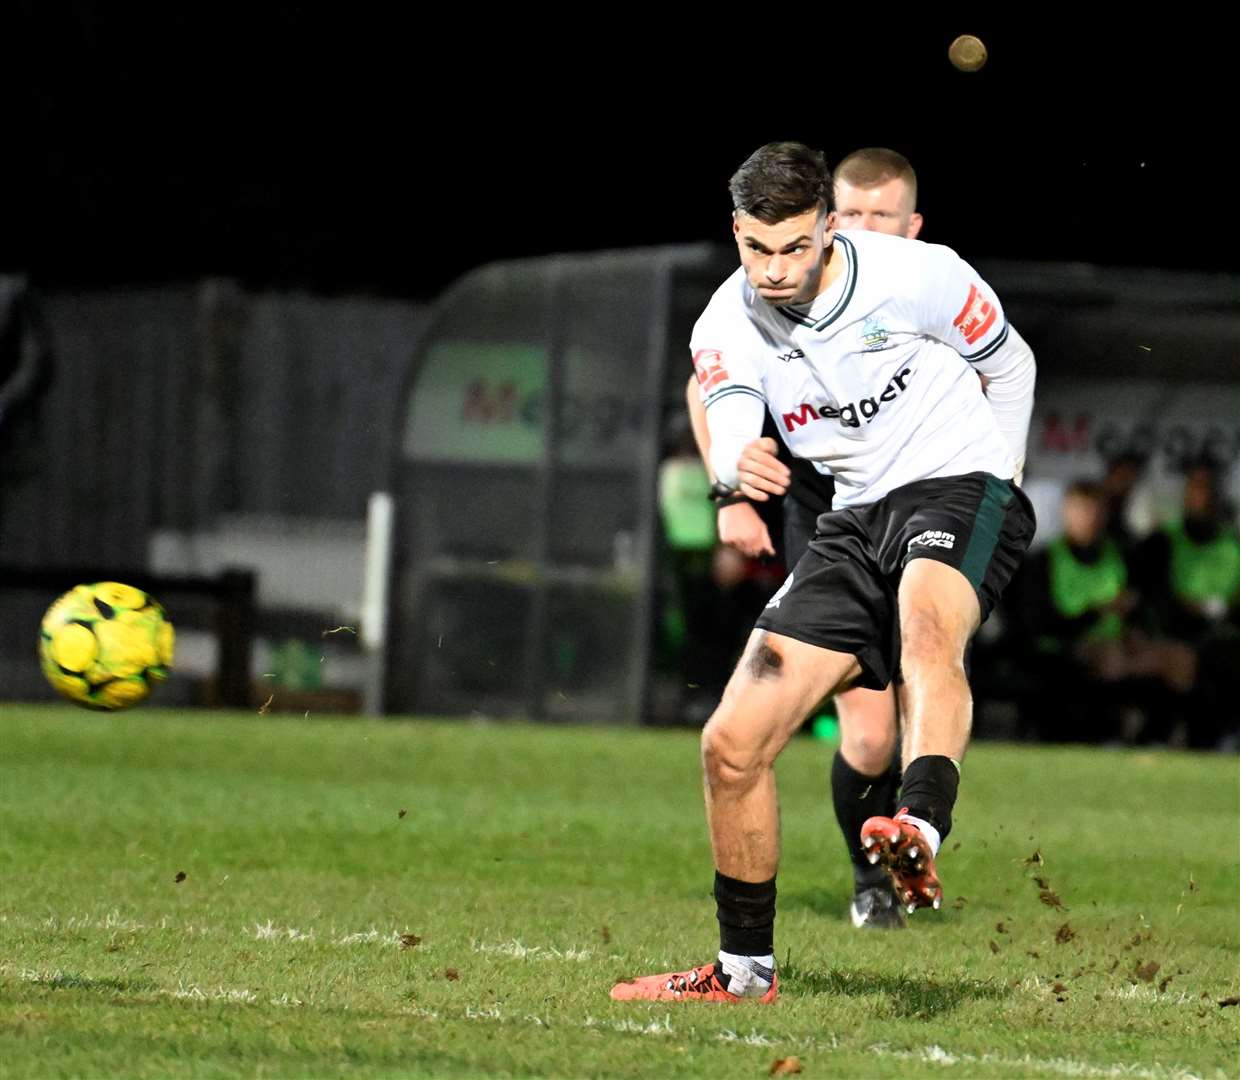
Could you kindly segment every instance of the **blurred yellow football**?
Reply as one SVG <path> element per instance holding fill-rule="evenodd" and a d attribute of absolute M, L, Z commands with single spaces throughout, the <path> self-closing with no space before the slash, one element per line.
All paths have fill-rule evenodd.
<path fill-rule="evenodd" d="M 61 695 L 86 708 L 115 711 L 137 704 L 147 697 L 154 683 L 166 679 L 174 657 L 174 630 L 161 605 L 140 589 L 113 581 L 77 586 L 57 599 L 42 618 L 39 647 L 41 666 L 48 681 Z"/>
<path fill-rule="evenodd" d="M 968 72 L 975 72 L 981 69 L 987 61 L 988 55 L 985 44 L 977 37 L 973 35 L 960 35 L 949 45 L 949 58 L 954 67 L 961 71 Z"/>

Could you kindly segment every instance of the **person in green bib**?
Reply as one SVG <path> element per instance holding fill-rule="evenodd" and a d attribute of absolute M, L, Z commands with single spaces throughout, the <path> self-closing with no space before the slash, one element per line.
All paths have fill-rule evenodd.
<path fill-rule="evenodd" d="M 731 667 L 744 645 L 747 630 L 778 582 L 755 578 L 744 556 L 718 542 L 715 504 L 710 500 L 711 480 L 697 452 L 687 418 L 675 422 L 670 433 L 671 451 L 659 467 L 658 502 L 663 531 L 663 569 L 661 626 L 664 652 L 660 662 L 678 672 L 682 715 L 702 723 L 722 693 Z"/>
<path fill-rule="evenodd" d="M 1142 611 L 1151 630 L 1158 638 L 1185 642 L 1195 651 L 1197 663 L 1191 708 L 1187 716 L 1187 742 L 1194 748 L 1209 749 L 1240 731 L 1240 699 L 1235 690 L 1240 663 L 1240 537 L 1234 516 L 1222 498 L 1219 469 L 1211 460 L 1197 459 L 1186 465 L 1181 514 L 1148 537 L 1133 554 L 1133 574 L 1144 600 Z"/>
<path fill-rule="evenodd" d="M 1066 488 L 1063 505 L 1063 533 L 1027 561 L 1017 594 L 1018 602 L 1011 610 L 1025 641 L 1027 673 L 1033 686 L 1029 725 L 1047 740 L 1104 741 L 1122 736 L 1122 718 L 1140 705 L 1143 711 L 1161 716 L 1181 716 L 1196 672 L 1192 651 L 1175 641 L 1156 641 L 1135 630 L 1130 617 L 1138 601 L 1122 551 L 1108 531 L 1106 492 L 1097 481 L 1078 479 Z"/>

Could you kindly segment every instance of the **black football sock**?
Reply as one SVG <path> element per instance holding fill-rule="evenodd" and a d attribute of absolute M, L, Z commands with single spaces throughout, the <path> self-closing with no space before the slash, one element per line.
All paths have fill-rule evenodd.
<path fill-rule="evenodd" d="M 773 954 L 773 930 L 776 907 L 776 881 L 774 877 L 763 883 L 750 883 L 728 877 L 716 871 L 714 888 L 720 932 L 721 951 L 743 956 L 761 957 Z"/>
<path fill-rule="evenodd" d="M 929 755 L 914 759 L 905 770 L 899 803 L 911 815 L 930 823 L 940 833 L 940 842 L 946 839 L 952 824 L 952 810 L 957 797 L 960 775 L 958 765 L 949 756 Z"/>
<path fill-rule="evenodd" d="M 898 760 L 878 777 L 869 777 L 854 769 L 838 750 L 834 756 L 831 769 L 831 792 L 836 819 L 844 839 L 853 869 L 854 880 L 856 888 L 865 888 L 888 880 L 888 873 L 883 867 L 870 864 L 860 843 L 861 827 L 872 816 L 894 816 L 896 809 L 896 795 L 899 785 Z"/>

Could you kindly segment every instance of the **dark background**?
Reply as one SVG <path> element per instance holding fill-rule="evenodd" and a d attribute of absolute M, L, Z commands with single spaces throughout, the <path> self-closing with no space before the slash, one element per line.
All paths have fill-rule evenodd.
<path fill-rule="evenodd" d="M 758 145 L 797 138 L 838 159 L 861 146 L 886 145 L 907 153 L 919 171 L 926 238 L 950 244 L 981 268 L 1038 354 L 1041 381 L 1028 473 L 1053 524 L 1062 483 L 1128 445 L 1155 456 L 1147 473 L 1164 514 L 1178 505 L 1178 460 L 1198 445 L 1236 461 L 1237 316 L 1233 68 L 1225 30 L 1163 8 L 1158 25 L 1085 26 L 1031 8 L 1025 23 L 909 16 L 895 6 L 683 10 L 678 7 L 450 8 L 260 3 L 21 3 L 0 5 L 0 268 L 46 324 L 43 398 L 7 424 L 0 468 L 0 550 L 21 595 L 0 621 L 0 675 L 11 693 L 48 694 L 30 662 L 31 629 L 54 591 L 39 574 L 110 577 L 212 575 L 236 565 L 259 575 L 254 637 L 271 648 L 292 640 L 324 656 L 322 628 L 355 621 L 361 523 L 371 491 L 394 491 L 398 509 L 389 708 L 630 719 L 645 712 L 683 722 L 685 675 L 674 645 L 650 662 L 654 606 L 671 598 L 654 499 L 656 459 L 679 431 L 689 326 L 730 266 L 728 177 Z M 236 663 L 179 659 L 180 700 L 269 698 L 265 655 L 245 656 L 241 616 L 220 631 L 216 601 L 173 596 L 147 582 L 174 609 L 182 632 L 218 633 Z M 1029 731 L 1019 665 L 998 653 L 978 665 L 979 731 Z M 401 451 L 422 386 L 437 400 L 451 454 Z M 475 461 L 468 438 L 532 431 L 545 452 Z M 979 74 L 954 71 L 946 49 L 962 31 L 983 37 L 991 59 Z M 378 678 L 338 645 L 334 689 L 375 691 Z M 551 358 L 545 387 L 518 377 L 528 351 Z M 597 255 L 600 249 L 718 242 L 664 254 Z M 497 260 L 555 252 L 583 255 L 495 266 Z M 748 620 L 716 613 L 710 621 L 742 631 Z M 433 356 L 450 378 L 422 381 Z M 716 649 L 720 676 L 731 666 L 727 643 Z"/>
<path fill-rule="evenodd" d="M 7 18 L 18 73 L 7 176 L 14 212 L 0 261 L 50 284 L 160 281 L 223 273 L 253 284 L 303 284 L 326 290 L 367 289 L 429 299 L 469 267 L 508 256 L 727 238 L 727 177 L 753 148 L 772 139 L 795 138 L 823 148 L 832 162 L 861 145 L 889 145 L 909 155 L 920 173 L 926 238 L 949 243 L 968 256 L 1224 270 L 1235 268 L 1232 76 L 1214 42 L 1224 31 L 1206 25 L 1073 26 L 1031 8 L 1025 25 L 986 18 L 909 19 L 892 9 L 760 8 L 674 22 L 672 9 L 574 8 L 555 16 L 532 8 L 402 16 L 363 5 L 193 5 L 176 12 L 130 5 L 22 3 Z M 991 59 L 979 74 L 957 73 L 947 61 L 947 45 L 961 31 L 983 37 Z"/>

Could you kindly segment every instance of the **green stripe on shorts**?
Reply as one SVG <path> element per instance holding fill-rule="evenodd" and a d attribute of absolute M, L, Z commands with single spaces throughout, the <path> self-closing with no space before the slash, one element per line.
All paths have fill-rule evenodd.
<path fill-rule="evenodd" d="M 1010 484 L 987 474 L 984 492 L 975 519 L 970 539 L 961 563 L 960 569 L 975 590 L 979 590 L 997 543 L 1005 512 L 1013 497 Z"/>

